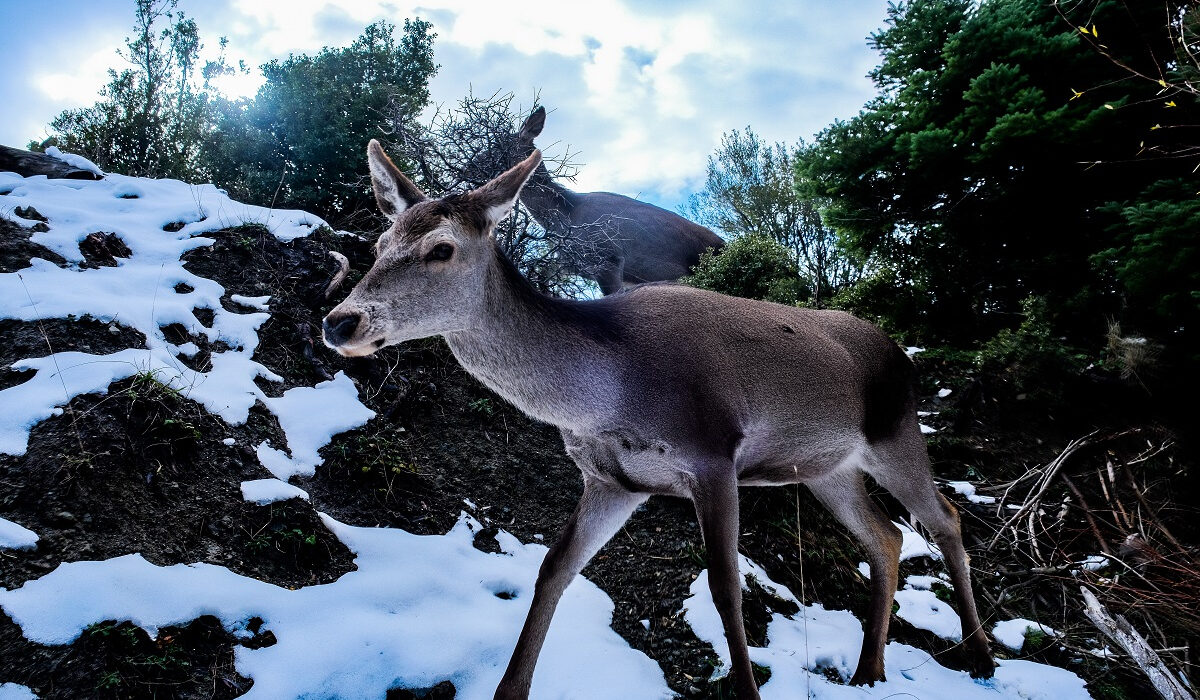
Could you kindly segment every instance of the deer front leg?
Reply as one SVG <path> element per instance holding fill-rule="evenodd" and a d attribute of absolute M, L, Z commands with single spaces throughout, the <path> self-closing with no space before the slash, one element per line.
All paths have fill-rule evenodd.
<path fill-rule="evenodd" d="M 611 485 L 590 480 L 585 477 L 584 494 L 560 537 L 547 554 L 540 569 L 531 606 L 509 664 L 495 694 L 496 700 L 525 700 L 529 694 L 535 665 L 546 636 L 556 606 L 564 590 L 590 559 L 627 520 L 635 508 L 648 498 L 648 494 L 632 493 Z"/>
<path fill-rule="evenodd" d="M 709 568 L 709 583 L 714 604 L 722 620 L 730 655 L 732 677 L 737 697 L 741 700 L 757 700 L 759 695 L 753 676 L 742 614 L 742 579 L 739 568 L 737 544 L 739 527 L 738 496 L 736 478 L 732 464 L 715 465 L 710 471 L 700 474 L 692 494 L 706 549 Z"/>

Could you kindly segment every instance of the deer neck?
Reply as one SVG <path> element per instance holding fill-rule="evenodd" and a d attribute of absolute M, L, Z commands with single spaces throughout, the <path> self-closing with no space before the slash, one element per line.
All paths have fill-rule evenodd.
<path fill-rule="evenodd" d="M 446 334 L 447 343 L 462 366 L 485 385 L 529 415 L 562 428 L 581 431 L 609 420 L 621 394 L 615 341 L 620 333 L 603 306 L 545 296 L 534 289 L 497 247 L 488 275 L 484 307 L 474 328 Z"/>
<path fill-rule="evenodd" d="M 539 225 L 548 230 L 557 231 L 568 229 L 571 216 L 580 195 L 555 181 L 543 162 L 537 168 L 521 192 L 520 198 L 523 205 L 527 208 Z"/>

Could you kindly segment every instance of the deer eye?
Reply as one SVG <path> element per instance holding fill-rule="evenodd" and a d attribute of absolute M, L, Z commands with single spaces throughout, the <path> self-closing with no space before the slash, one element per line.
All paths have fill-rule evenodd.
<path fill-rule="evenodd" d="M 432 248 L 426 255 L 426 261 L 445 261 L 450 259 L 454 252 L 454 247 L 447 243 L 439 243 Z"/>

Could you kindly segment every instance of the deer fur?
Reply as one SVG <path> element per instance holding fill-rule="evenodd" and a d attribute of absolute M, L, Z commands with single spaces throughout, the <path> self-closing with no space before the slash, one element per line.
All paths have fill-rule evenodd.
<path fill-rule="evenodd" d="M 640 283 L 677 280 L 690 272 L 707 249 L 720 250 L 725 242 L 710 230 L 662 208 L 618 194 L 607 192 L 576 193 L 556 181 L 543 163 L 537 166 L 519 198 L 540 226 L 565 240 L 562 256 L 569 271 L 597 282 L 603 294 L 607 295 Z M 545 124 L 545 107 L 537 107 L 518 131 L 499 138 L 493 147 L 479 156 L 470 171 L 486 171 L 493 174 L 506 170 L 529 156 Z"/>
<path fill-rule="evenodd" d="M 850 682 L 869 685 L 884 678 L 883 653 L 897 578 L 901 533 L 868 496 L 862 477 L 869 473 L 931 531 L 949 567 L 973 674 L 991 676 L 993 664 L 975 606 L 957 513 L 935 487 L 915 412 L 911 361 L 877 328 L 846 313 L 795 308 L 670 284 L 643 285 L 616 296 L 582 302 L 549 297 L 535 291 L 498 249 L 490 232 L 511 209 L 541 160 L 538 151 L 477 190 L 437 200 L 426 199 L 372 140 L 368 152 L 377 199 L 394 224 L 380 239 L 376 264 L 324 321 L 326 343 L 345 356 L 366 355 L 385 345 L 441 334 L 464 368 L 528 415 L 557 426 L 585 481 L 582 499 L 541 567 L 528 617 L 495 698 L 526 698 L 534 678 L 534 668 L 559 596 L 585 564 L 651 494 L 692 499 L 707 550 L 712 595 L 729 643 L 734 684 L 739 698 L 757 698 L 743 627 L 737 550 L 739 486 L 805 483 L 862 543 L 871 568 L 871 600 L 859 664 Z"/>

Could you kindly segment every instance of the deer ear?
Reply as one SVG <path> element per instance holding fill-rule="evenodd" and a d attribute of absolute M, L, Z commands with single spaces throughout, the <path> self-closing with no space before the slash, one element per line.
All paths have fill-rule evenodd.
<path fill-rule="evenodd" d="M 535 149 L 526 159 L 511 168 L 471 194 L 484 206 L 486 217 L 490 227 L 498 223 L 511 212 L 516 203 L 522 188 L 531 176 L 541 161 L 541 152 Z"/>
<path fill-rule="evenodd" d="M 542 132 L 545 124 L 546 112 L 544 107 L 538 106 L 530 115 L 524 123 L 519 133 L 520 140 L 530 143 Z"/>
<path fill-rule="evenodd" d="M 427 197 L 396 167 L 377 140 L 371 139 L 367 150 L 373 188 L 380 211 L 390 219 L 394 221 L 403 211 Z"/>

